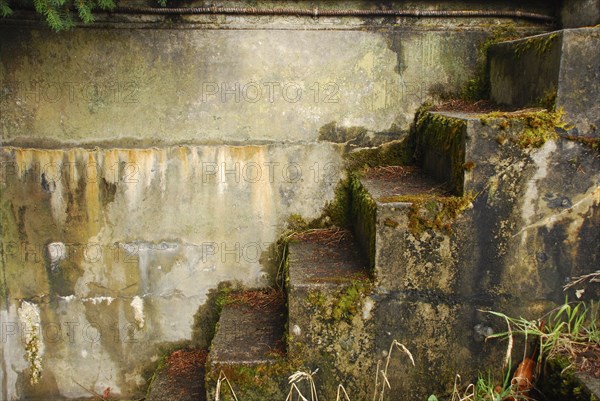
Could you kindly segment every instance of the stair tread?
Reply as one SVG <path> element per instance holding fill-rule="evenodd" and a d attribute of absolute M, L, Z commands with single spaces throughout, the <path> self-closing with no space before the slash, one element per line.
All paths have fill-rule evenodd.
<path fill-rule="evenodd" d="M 210 353 L 210 363 L 214 365 L 250 365 L 274 362 L 284 351 L 283 341 L 285 322 L 285 302 L 280 292 L 263 290 L 257 290 L 231 294 L 223 307 L 219 321 L 217 332 L 213 341 Z"/>
<path fill-rule="evenodd" d="M 444 185 L 430 177 L 420 168 L 416 166 L 389 166 L 369 169 L 361 180 L 362 184 L 375 200 L 379 200 L 390 197 L 412 195 L 446 195 L 447 191 Z"/>
<path fill-rule="evenodd" d="M 487 113 L 477 112 L 456 111 L 454 110 L 444 110 L 442 111 L 431 111 L 432 114 L 436 114 L 445 116 L 451 118 L 468 120 L 475 119 L 479 119 L 483 115 Z"/>
<path fill-rule="evenodd" d="M 492 111 L 479 112 L 475 112 L 455 110 L 442 110 L 430 111 L 430 113 L 435 114 L 442 115 L 450 118 L 466 120 L 480 120 L 482 116 L 493 113 L 499 118 L 517 118 L 524 115 L 537 112 L 541 112 L 548 111 L 544 108 L 540 107 L 531 107 L 529 108 L 510 108 L 496 109 Z"/>
<path fill-rule="evenodd" d="M 334 286 L 352 282 L 352 280 L 363 280 L 368 279 L 367 266 L 359 250 L 359 245 L 355 242 L 353 234 L 346 230 L 315 230 L 298 235 L 289 245 L 289 273 L 290 285 L 294 287 L 311 286 Z"/>
<path fill-rule="evenodd" d="M 204 382 L 206 354 L 207 350 L 190 350 L 182 349 L 174 352 L 166 358 L 164 367 L 157 372 L 155 377 L 150 386 L 146 400 L 151 401 L 175 400 L 182 401 L 201 401 L 206 399 L 206 392 Z"/>

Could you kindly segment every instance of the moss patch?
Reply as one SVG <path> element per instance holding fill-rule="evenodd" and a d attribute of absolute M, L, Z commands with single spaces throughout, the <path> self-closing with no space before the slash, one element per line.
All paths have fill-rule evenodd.
<path fill-rule="evenodd" d="M 355 223 L 355 231 L 357 238 L 363 249 L 369 263 L 369 270 L 374 271 L 375 261 L 376 243 L 375 245 L 376 229 L 375 225 L 376 221 L 377 206 L 375 202 L 368 191 L 363 187 L 357 174 L 351 175 L 351 214 Z"/>
<path fill-rule="evenodd" d="M 211 393 L 215 392 L 217 382 L 221 371 L 233 388 L 237 396 L 246 401 L 262 401 L 272 399 L 285 399 L 287 377 L 296 370 L 294 363 L 286 358 L 280 357 L 275 363 L 269 364 L 263 364 L 251 366 L 247 365 L 233 365 L 220 366 L 218 370 L 213 370 L 206 378 L 207 384 Z M 219 400 L 225 401 L 234 400 L 233 395 L 226 382 L 222 382 Z"/>
<path fill-rule="evenodd" d="M 461 119 L 451 118 L 438 113 L 429 113 L 429 108 L 426 104 L 417 112 L 415 123 L 416 150 L 415 154 L 418 161 L 423 164 L 425 151 L 432 151 L 442 155 L 447 155 L 450 166 L 448 181 L 449 188 L 457 195 L 461 195 L 464 189 L 465 153 L 463 141 L 463 134 L 466 129 L 466 122 Z"/>
<path fill-rule="evenodd" d="M 360 311 L 362 300 L 366 293 L 370 292 L 372 286 L 367 282 L 358 280 L 354 280 L 348 288 L 339 292 L 338 296 L 334 298 L 334 300 L 331 311 L 331 317 L 336 321 L 344 319 L 351 323 L 353 317 Z"/>
<path fill-rule="evenodd" d="M 517 123 L 522 127 L 519 133 L 516 137 L 510 139 L 522 148 L 540 148 L 546 141 L 556 139 L 559 137 L 557 130 L 565 130 L 569 129 L 569 124 L 563 120 L 564 111 L 560 107 L 557 111 L 551 111 L 538 109 L 532 110 L 526 110 L 515 112 L 493 112 L 480 116 L 480 120 L 482 124 L 487 125 L 494 119 L 502 119 L 501 124 L 508 124 L 507 128 Z"/>
<path fill-rule="evenodd" d="M 517 39 L 520 36 L 513 23 L 498 26 L 493 30 L 491 34 L 477 49 L 477 65 L 474 77 L 468 80 L 463 89 L 461 95 L 461 99 L 472 101 L 489 98 L 489 93 L 490 89 L 489 84 L 488 53 L 489 48 L 494 44 L 499 42 Z"/>
<path fill-rule="evenodd" d="M 197 348 L 208 349 L 215 334 L 217 323 L 223 307 L 226 303 L 229 295 L 234 291 L 240 289 L 240 284 L 228 282 L 221 282 L 216 289 L 209 290 L 206 302 L 200 306 L 194 317 L 194 324 L 192 330 L 192 345 Z"/>
<path fill-rule="evenodd" d="M 345 155 L 347 171 L 359 171 L 368 168 L 381 166 L 404 165 L 412 164 L 414 160 L 414 143 L 412 137 L 409 136 L 399 140 L 392 141 L 375 148 L 363 149 Z"/>
<path fill-rule="evenodd" d="M 422 195 L 407 195 L 387 197 L 379 199 L 382 202 L 402 202 L 411 203 L 410 211 L 408 215 L 409 221 L 409 230 L 417 237 L 426 230 L 430 229 L 435 230 L 449 234 L 452 233 L 452 222 L 466 210 L 470 208 L 476 196 L 473 192 L 461 197 L 451 196 L 443 196 L 426 194 Z"/>
<path fill-rule="evenodd" d="M 514 51 L 516 56 L 519 57 L 526 52 L 533 50 L 538 55 L 542 55 L 548 51 L 553 45 L 558 38 L 558 33 L 551 33 L 553 34 L 538 37 L 534 37 L 524 40 L 516 45 Z"/>
<path fill-rule="evenodd" d="M 535 106 L 538 106 L 548 110 L 553 111 L 556 109 L 557 90 L 554 86 L 549 89 L 545 91 L 543 95 L 536 101 Z"/>

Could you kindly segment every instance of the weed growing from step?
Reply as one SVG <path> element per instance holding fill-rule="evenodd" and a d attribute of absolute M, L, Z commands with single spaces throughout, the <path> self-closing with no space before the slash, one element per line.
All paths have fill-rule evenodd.
<path fill-rule="evenodd" d="M 537 362 L 541 362 L 543 358 L 552 359 L 559 357 L 564 357 L 568 359 L 571 367 L 581 366 L 577 358 L 581 353 L 590 352 L 600 355 L 600 329 L 598 325 L 599 311 L 599 305 L 593 302 L 588 305 L 583 302 L 570 303 L 566 301 L 564 305 L 550 312 L 546 318 L 547 322 L 541 330 L 539 321 L 511 317 L 499 312 L 488 312 L 506 320 L 509 327 L 508 331 L 491 335 L 489 338 L 497 338 L 506 339 L 514 335 L 522 335 L 526 339 L 533 336 L 540 339 L 540 351 Z"/>
<path fill-rule="evenodd" d="M 582 302 L 571 303 L 567 301 L 561 306 L 550 312 L 545 318 L 546 323 L 541 329 L 539 320 L 532 320 L 510 317 L 504 313 L 489 311 L 489 313 L 506 321 L 508 328 L 506 332 L 497 333 L 487 337 L 507 340 L 507 351 L 504 363 L 506 369 L 501 383 L 495 380 L 490 374 L 484 375 L 480 373 L 476 382 L 465 386 L 460 386 L 460 375 L 456 377 L 452 394 L 444 399 L 455 401 L 500 401 L 508 399 L 519 400 L 531 400 L 527 395 L 519 394 L 518 387 L 519 381 L 512 377 L 512 354 L 515 336 L 522 336 L 525 342 L 531 338 L 539 338 L 539 351 L 537 361 L 538 370 L 543 366 L 543 361 L 553 365 L 556 361 L 564 361 L 559 363 L 564 369 L 560 376 L 563 377 L 557 385 L 564 386 L 565 382 L 564 375 L 566 371 L 575 371 L 585 369 L 580 356 L 584 353 L 594 353 L 600 356 L 600 327 L 598 327 L 598 313 L 599 305 L 593 302 L 589 304 Z M 427 401 L 439 401 L 436 395 L 431 395 Z M 576 393 L 582 389 L 568 390 Z M 523 356 L 519 356 L 518 361 L 522 360 Z"/>

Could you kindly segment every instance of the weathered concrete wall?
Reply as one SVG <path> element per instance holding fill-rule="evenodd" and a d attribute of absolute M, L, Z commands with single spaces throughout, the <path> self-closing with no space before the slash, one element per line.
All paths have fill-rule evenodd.
<path fill-rule="evenodd" d="M 37 30 L 21 31 L 10 29 L 2 32 L 3 82 L 5 99 L 2 103 L 2 133 L 5 140 L 36 138 L 59 141 L 98 142 L 132 137 L 142 144 L 168 142 L 313 141 L 318 137 L 319 128 L 333 121 L 342 126 L 361 126 L 372 132 L 384 132 L 397 125 L 396 131 L 407 131 L 415 109 L 427 98 L 429 89 L 435 82 L 458 91 L 472 71 L 475 45 L 485 37 L 482 33 L 464 32 L 425 32 L 383 33 L 352 31 L 339 32 L 258 30 L 250 31 L 206 30 L 201 31 L 177 30 L 141 31 L 115 30 L 83 30 L 52 37 Z"/>
<path fill-rule="evenodd" d="M 20 27 L 8 22 L 0 28 L 1 133 L 2 137 L 1 228 L 3 234 L 1 288 L 3 342 L 0 375 L 2 398 L 45 396 L 87 397 L 87 388 L 100 393 L 107 387 L 124 398 L 141 395 L 145 385 L 144 366 L 158 357 L 160 345 L 191 339 L 194 312 L 204 303 L 207 291 L 223 280 L 239 279 L 251 287 L 269 283 L 269 246 L 282 231 L 290 213 L 317 218 L 342 175 L 343 145 L 319 140 L 320 128 L 334 121 L 342 127 L 362 126 L 368 134 L 363 145 L 398 138 L 406 133 L 416 107 L 432 95 L 433 87 L 458 92 L 475 69 L 475 51 L 491 27 L 505 20 L 397 20 L 281 18 L 189 17 L 185 25 L 173 27 L 172 19 L 162 18 L 159 29 L 143 29 L 153 25 L 153 17 L 115 17 L 119 22 L 110 29 L 84 28 L 56 35 L 35 25 Z M 516 27 L 524 31 L 544 28 L 520 21 Z M 42 372 L 37 385 L 29 380 Z M 252 24 L 265 20 L 264 29 Z"/>
<path fill-rule="evenodd" d="M 252 287 L 267 285 L 272 280 L 268 270 L 271 244 L 276 240 L 290 213 L 316 218 L 325 203 L 332 198 L 334 186 L 340 178 L 338 169 L 330 176 L 315 177 L 311 170 L 323 160 L 339 164 L 341 155 L 335 144 L 276 146 L 201 146 L 154 149 L 66 150 L 2 149 L 2 212 L 3 250 L 2 289 L 3 323 L 10 353 L 3 355 L 2 377 L 10 383 L 7 398 L 14 396 L 15 381 L 27 382 L 28 370 L 21 337 L 29 328 L 17 310 L 29 304 L 40 313 L 39 352 L 43 381 L 55 377 L 57 383 L 43 382 L 35 387 L 73 397 L 83 395 L 73 379 L 90 388 L 112 387 L 115 393 L 127 393 L 144 385 L 143 370 L 157 351 L 157 344 L 191 339 L 194 314 L 210 288 L 225 280 L 239 280 Z"/>

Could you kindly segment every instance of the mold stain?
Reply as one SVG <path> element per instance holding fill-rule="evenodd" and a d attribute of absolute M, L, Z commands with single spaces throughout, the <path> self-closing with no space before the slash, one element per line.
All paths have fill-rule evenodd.
<path fill-rule="evenodd" d="M 536 167 L 536 171 L 532 178 L 528 181 L 523 199 L 522 210 L 521 216 L 525 226 L 530 225 L 536 214 L 536 204 L 539 197 L 538 186 L 538 182 L 546 177 L 548 173 L 548 165 L 551 156 L 557 147 L 555 141 L 548 141 L 540 150 L 533 153 L 531 157 Z M 526 244 L 527 239 L 525 233 L 522 238 L 522 245 Z"/>

